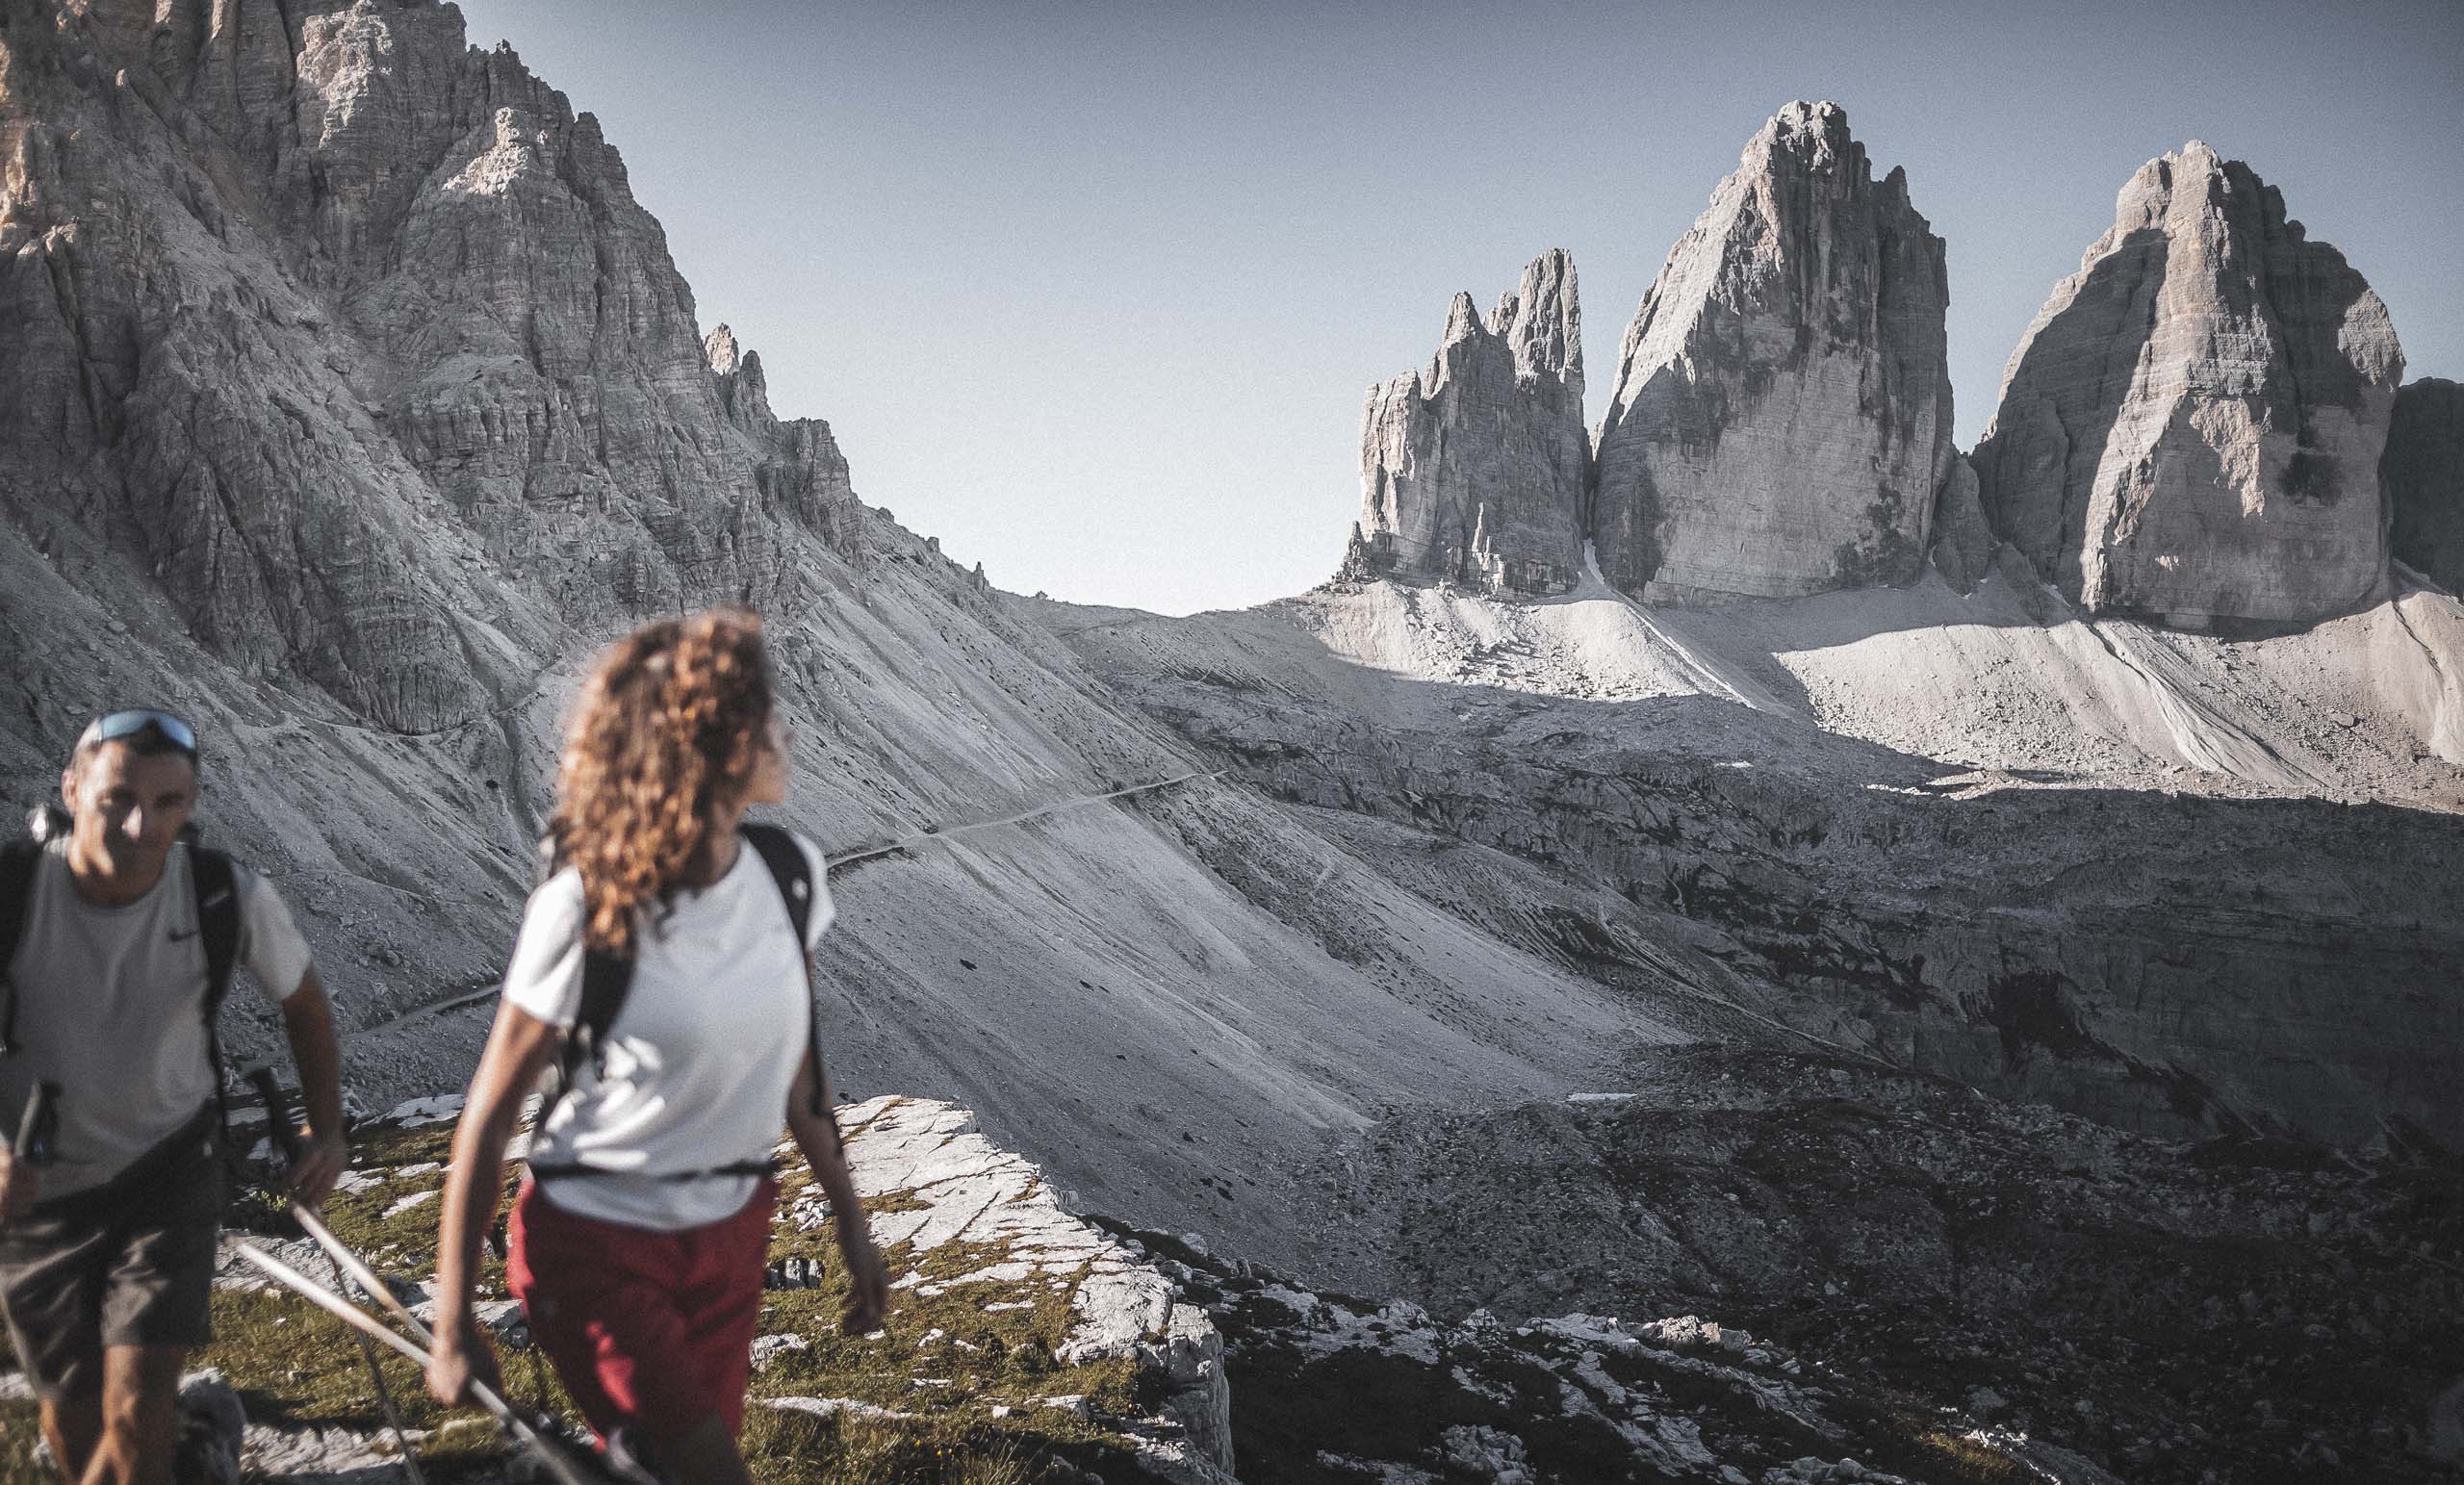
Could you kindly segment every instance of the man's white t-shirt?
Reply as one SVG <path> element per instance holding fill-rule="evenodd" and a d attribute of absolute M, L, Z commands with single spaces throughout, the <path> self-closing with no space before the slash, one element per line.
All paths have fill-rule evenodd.
<path fill-rule="evenodd" d="M 633 979 L 595 1066 L 586 1063 L 534 1138 L 529 1159 L 536 1167 L 581 1165 L 613 1174 L 550 1176 L 539 1183 L 550 1203 L 580 1216 L 652 1230 L 675 1231 L 723 1220 L 743 1207 L 758 1179 L 750 1175 L 670 1176 L 766 1159 L 784 1132 L 788 1092 L 808 1047 L 811 1008 L 804 959 L 834 918 L 819 849 L 797 834 L 810 872 L 812 897 L 805 945 L 797 945 L 777 882 L 750 841 L 740 842 L 735 864 L 706 890 L 678 890 L 664 918 L 654 908 L 637 927 Z M 529 899 L 504 984 L 505 1000 L 542 1021 L 569 1030 L 578 1018 L 582 991 L 584 899 L 578 873 L 568 866 L 540 886 Z"/>
<path fill-rule="evenodd" d="M 75 888 L 65 836 L 49 842 L 38 864 L 17 954 L 6 970 L 14 988 L 16 1054 L 0 1058 L 0 1104 L 12 1128 L 38 1080 L 62 1085 L 56 1164 L 41 1174 L 40 1191 L 46 1200 L 97 1187 L 189 1122 L 216 1096 L 216 1079 L 202 1012 L 208 979 L 189 846 L 175 844 L 155 885 L 133 903 L 109 907 L 88 902 Z M 297 990 L 311 962 L 311 953 L 282 899 L 255 871 L 234 862 L 241 930 L 237 956 L 269 1002 L 280 1003 Z"/>

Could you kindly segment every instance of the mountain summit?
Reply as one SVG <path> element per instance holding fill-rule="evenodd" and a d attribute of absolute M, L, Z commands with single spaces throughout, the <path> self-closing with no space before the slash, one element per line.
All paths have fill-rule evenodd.
<path fill-rule="evenodd" d="M 1614 585 L 1647 600 L 1797 596 L 1841 587 L 1910 582 L 1921 571 L 1936 497 L 1952 470 L 1952 400 L 1945 355 L 1946 277 L 1942 243 L 1911 203 L 1904 170 L 1877 181 L 1838 105 L 1794 102 L 1766 122 L 1660 270 L 1626 334 L 1613 398 L 1600 429 L 1593 525 L 1603 572 Z"/>
<path fill-rule="evenodd" d="M 2141 167 L 2118 195 L 2115 223 L 2048 298 L 2010 361 L 1995 416 L 1973 454 L 1988 520 L 2066 595 L 2093 611 L 2134 613 L 2193 629 L 2225 620 L 2301 624 L 2355 610 L 2388 595 L 2388 502 L 2379 468 L 2403 361 L 2386 307 L 2341 254 L 2288 218 L 2282 195 L 2245 166 L 2195 141 Z"/>

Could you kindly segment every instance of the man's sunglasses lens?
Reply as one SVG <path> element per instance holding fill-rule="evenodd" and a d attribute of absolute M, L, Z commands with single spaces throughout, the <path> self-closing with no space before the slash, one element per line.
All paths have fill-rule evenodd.
<path fill-rule="evenodd" d="M 115 712 L 102 717 L 95 725 L 95 740 L 106 742 L 133 735 L 150 727 L 159 731 L 175 746 L 194 756 L 199 751 L 195 733 L 189 724 L 175 715 L 157 710 L 136 709 Z"/>

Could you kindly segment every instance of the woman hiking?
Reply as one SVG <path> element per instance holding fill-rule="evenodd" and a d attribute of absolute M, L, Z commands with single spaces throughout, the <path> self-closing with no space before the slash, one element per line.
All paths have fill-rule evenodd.
<path fill-rule="evenodd" d="M 550 832 L 559 867 L 528 901 L 497 1016 L 457 1128 L 440 1214 L 437 1342 L 427 1382 L 440 1401 L 459 1402 L 471 1378 L 494 1379 L 495 1357 L 472 1318 L 473 1277 L 499 1202 L 503 1156 L 525 1099 L 552 1057 L 565 1051 L 565 1091 L 541 1113 L 511 1218 L 507 1277 L 540 1344 L 595 1430 L 679 1485 L 738 1485 L 749 1478 L 737 1448 L 776 1191 L 767 1164 L 783 1121 L 833 1206 L 852 1284 L 843 1323 L 855 1333 L 877 1328 L 887 1301 L 884 1274 L 849 1177 L 810 1027 L 809 950 L 833 919 L 819 854 L 808 839 L 742 825 L 747 807 L 783 799 L 789 762 L 757 619 L 738 611 L 646 624 L 600 656 L 571 724 Z"/>

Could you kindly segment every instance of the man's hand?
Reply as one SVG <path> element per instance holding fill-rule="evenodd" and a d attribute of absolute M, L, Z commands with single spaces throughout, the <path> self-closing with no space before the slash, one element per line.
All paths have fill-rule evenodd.
<path fill-rule="evenodd" d="M 882 1328 L 887 1306 L 887 1285 L 885 1262 L 864 1229 L 860 1212 L 840 1248 L 850 1270 L 850 1292 L 842 1309 L 841 1329 L 847 1335 L 863 1335 Z"/>
<path fill-rule="evenodd" d="M 0 1226 L 13 1222 L 30 1209 L 39 1197 L 39 1172 L 35 1166 L 15 1160 L 5 1143 L 0 1143 Z"/>
<path fill-rule="evenodd" d="M 288 1192 L 294 1200 L 305 1207 L 319 1210 L 347 1165 L 347 1145 L 339 1134 L 325 1135 L 311 1129 L 303 1131 L 288 1174 Z"/>
<path fill-rule="evenodd" d="M 449 1407 L 471 1402 L 468 1392 L 471 1382 L 479 1382 L 501 1395 L 503 1391 L 498 1361 L 490 1343 L 467 1316 L 452 1318 L 440 1316 L 425 1379 L 432 1397 Z"/>

